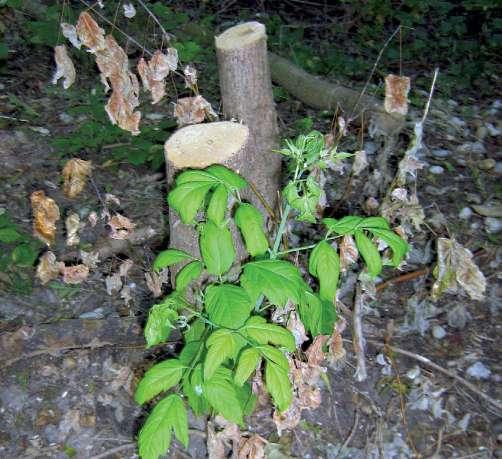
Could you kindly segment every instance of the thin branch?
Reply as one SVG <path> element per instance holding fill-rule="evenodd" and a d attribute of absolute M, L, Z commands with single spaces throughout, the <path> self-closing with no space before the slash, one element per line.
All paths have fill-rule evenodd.
<path fill-rule="evenodd" d="M 158 19 L 155 15 L 147 6 L 142 0 L 137 0 L 138 2 L 143 8 L 159 27 L 167 41 L 170 41 L 171 37 L 166 31 Z"/>
<path fill-rule="evenodd" d="M 369 339 L 366 343 L 382 348 L 388 347 L 387 348 L 394 353 L 406 356 L 416 360 L 425 365 L 457 381 L 482 398 L 502 413 L 502 402 L 491 397 L 479 389 L 473 384 L 456 374 L 444 368 L 433 362 L 428 358 L 423 356 L 394 346 L 390 346 L 374 340 Z"/>
<path fill-rule="evenodd" d="M 88 9 L 92 10 L 95 14 L 108 24 L 113 27 L 130 41 L 134 44 L 146 54 L 150 57 L 152 57 L 153 53 L 147 49 L 144 45 L 142 45 L 136 40 L 132 37 L 120 29 L 115 27 L 115 25 L 90 4 L 84 0 L 80 0 L 81 3 L 85 5 Z"/>
<path fill-rule="evenodd" d="M 254 184 L 248 178 L 247 181 L 250 187 L 253 192 L 257 197 L 266 210 L 270 216 L 274 223 L 279 223 L 279 221 L 272 208 L 271 207 L 267 202 L 264 197 L 258 190 Z"/>
<path fill-rule="evenodd" d="M 436 67 L 434 73 L 433 80 L 431 84 L 431 87 L 426 105 L 424 111 L 421 122 L 424 123 L 429 111 L 430 106 L 434 90 L 437 77 L 439 73 L 439 69 L 440 68 Z"/>
<path fill-rule="evenodd" d="M 429 274 L 429 268 L 424 268 L 419 270 L 411 272 L 406 273 L 402 275 L 389 279 L 381 283 L 376 286 L 376 291 L 379 292 L 387 287 L 392 284 L 396 284 L 406 282 L 425 275 Z"/>
<path fill-rule="evenodd" d="M 356 356 L 357 364 L 355 375 L 356 380 L 360 382 L 366 380 L 367 376 L 364 347 L 365 343 L 362 327 L 362 321 L 364 301 L 364 294 L 361 286 L 358 282 L 355 295 L 353 317 L 353 343 L 354 351 Z"/>

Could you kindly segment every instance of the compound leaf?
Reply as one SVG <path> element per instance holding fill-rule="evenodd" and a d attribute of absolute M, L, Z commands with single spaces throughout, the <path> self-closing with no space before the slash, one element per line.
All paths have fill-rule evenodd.
<path fill-rule="evenodd" d="M 158 457 L 166 453 L 170 446 L 173 429 L 177 437 L 187 448 L 188 444 L 188 422 L 186 409 L 182 400 L 178 395 L 172 394 L 162 400 L 156 405 L 140 432 L 138 438 L 139 454 L 142 459 L 158 459 Z"/>
<path fill-rule="evenodd" d="M 375 277 L 381 272 L 382 268 L 382 263 L 380 255 L 377 248 L 365 234 L 359 230 L 355 230 L 355 239 L 356 245 L 359 251 L 367 266 L 370 276 Z"/>
<path fill-rule="evenodd" d="M 168 339 L 171 332 L 175 327 L 175 322 L 178 318 L 178 313 L 173 309 L 173 305 L 171 301 L 164 302 L 166 303 L 154 305 L 150 310 L 144 333 L 148 348 L 166 341 Z"/>
<path fill-rule="evenodd" d="M 138 404 L 142 404 L 150 400 L 161 392 L 165 391 L 176 385 L 181 379 L 184 366 L 178 359 L 170 359 L 155 365 L 147 371 L 139 383 L 135 393 L 135 399 Z"/>
<path fill-rule="evenodd" d="M 204 363 L 204 380 L 209 380 L 224 361 L 234 356 L 237 352 L 237 344 L 233 331 L 226 329 L 219 329 L 211 334 L 206 343 L 208 350 Z"/>
<path fill-rule="evenodd" d="M 239 206 L 235 214 L 235 222 L 242 234 L 248 253 L 253 257 L 262 255 L 267 252 L 269 245 L 263 229 L 263 218 L 260 212 L 252 204 L 242 203 Z"/>
<path fill-rule="evenodd" d="M 227 227 L 220 227 L 211 221 L 209 221 L 203 225 L 200 237 L 200 249 L 202 257 L 208 272 L 215 275 L 220 275 L 227 271 L 231 266 L 235 258 L 235 250 L 233 244 L 231 233 Z"/>
<path fill-rule="evenodd" d="M 201 182 L 194 181 L 175 185 L 177 186 L 168 194 L 168 205 L 177 211 L 183 223 L 188 224 L 192 222 L 202 204 L 207 193 L 215 185 L 213 183 L 205 181 Z"/>
<path fill-rule="evenodd" d="M 271 343 L 276 345 L 285 347 L 288 351 L 292 352 L 297 348 L 293 334 L 285 328 L 275 324 L 269 323 L 262 316 L 253 316 L 247 321 L 245 326 L 241 330 L 250 338 L 259 344 L 264 344 Z"/>
<path fill-rule="evenodd" d="M 255 348 L 249 347 L 244 349 L 240 355 L 234 377 L 234 381 L 238 386 L 242 386 L 256 369 L 261 358 L 259 352 Z"/>
<path fill-rule="evenodd" d="M 191 282 L 199 277 L 202 272 L 203 268 L 203 264 L 199 261 L 192 261 L 186 265 L 177 273 L 175 281 L 176 291 L 183 291 Z"/>
<path fill-rule="evenodd" d="M 319 279 L 321 299 L 330 301 L 334 301 L 336 293 L 340 270 L 340 261 L 337 253 L 330 244 L 325 241 L 321 241 L 316 246 L 311 253 L 309 260 L 309 272 Z"/>
<path fill-rule="evenodd" d="M 392 262 L 393 266 L 398 266 L 401 262 L 405 256 L 409 249 L 408 245 L 399 235 L 394 232 L 390 230 L 372 228 L 368 230 L 380 239 L 384 241 L 392 250 Z"/>
<path fill-rule="evenodd" d="M 238 396 L 235 385 L 233 384 L 231 372 L 227 368 L 220 367 L 215 373 L 212 378 L 203 383 L 203 393 L 210 405 L 220 414 L 230 421 L 240 424 L 243 422 L 243 411 Z"/>
<path fill-rule="evenodd" d="M 205 309 L 207 310 L 210 320 L 218 326 L 236 329 L 242 326 L 248 318 L 253 306 L 250 298 L 246 291 L 241 287 L 229 284 L 224 284 L 220 285 L 210 285 L 205 292 Z"/>
<path fill-rule="evenodd" d="M 225 167 L 221 165 L 213 165 L 206 168 L 207 173 L 216 178 L 228 188 L 232 190 L 243 189 L 248 185 L 246 180 L 236 173 Z"/>
<path fill-rule="evenodd" d="M 226 187 L 222 183 L 215 188 L 215 189 L 209 201 L 207 212 L 207 218 L 216 224 L 216 225 L 221 226 L 224 221 L 226 211 L 228 202 L 228 192 Z"/>
<path fill-rule="evenodd" d="M 178 263 L 185 260 L 194 258 L 189 254 L 181 250 L 175 249 L 167 249 L 160 252 L 156 257 L 153 264 L 153 268 L 155 271 L 159 271 L 162 269 Z"/>

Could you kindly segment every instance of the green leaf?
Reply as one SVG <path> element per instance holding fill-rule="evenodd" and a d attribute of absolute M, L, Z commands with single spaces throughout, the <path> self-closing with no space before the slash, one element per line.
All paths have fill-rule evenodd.
<path fill-rule="evenodd" d="M 168 205 L 178 212 L 183 223 L 187 224 L 192 223 L 208 192 L 212 188 L 213 184 L 206 181 L 200 182 L 194 181 L 196 182 L 189 182 L 178 185 L 168 194 Z"/>
<path fill-rule="evenodd" d="M 203 386 L 202 365 L 198 364 L 194 369 L 189 377 L 184 378 L 182 386 L 183 393 L 185 394 L 188 399 L 189 404 L 196 417 L 209 412 L 209 405 L 206 399 L 203 395 Z"/>
<path fill-rule="evenodd" d="M 339 220 L 331 218 L 325 218 L 322 220 L 323 222 L 330 232 L 334 232 L 340 235 L 350 234 L 354 234 L 354 232 L 358 227 L 359 224 L 364 220 L 363 217 L 353 216 L 346 216 Z"/>
<path fill-rule="evenodd" d="M 300 196 L 296 183 L 292 182 L 289 183 L 284 190 L 284 195 L 287 201 L 292 207 L 300 212 L 300 214 L 297 219 L 300 221 L 305 221 L 315 223 L 316 219 L 317 208 L 321 194 L 321 188 L 311 174 L 307 179 L 305 186 L 302 186 L 302 193 Z"/>
<path fill-rule="evenodd" d="M 21 234 L 17 232 L 15 228 L 11 227 L 7 227 L 5 228 L 0 228 L 0 242 L 7 243 L 11 243 L 19 240 L 22 238 Z"/>
<path fill-rule="evenodd" d="M 258 349 L 265 355 L 266 360 L 265 369 L 265 379 L 266 387 L 272 398 L 278 410 L 281 412 L 285 411 L 291 403 L 292 399 L 292 387 L 288 377 L 289 371 L 289 366 L 286 357 L 278 350 L 270 346 L 262 346 Z"/>
<path fill-rule="evenodd" d="M 252 316 L 246 323 L 246 324 L 241 330 L 254 341 L 259 344 L 264 344 L 271 343 L 276 345 L 285 347 L 288 351 L 292 352 L 297 348 L 293 334 L 285 328 L 275 324 L 267 323 L 266 319 L 260 316 Z"/>
<path fill-rule="evenodd" d="M 408 245 L 399 235 L 394 232 L 390 230 L 385 230 L 372 228 L 368 230 L 370 231 L 377 237 L 382 240 L 392 249 L 393 255 L 392 260 L 393 266 L 398 266 L 401 262 L 405 256 L 409 249 Z"/>
<path fill-rule="evenodd" d="M 193 183 L 202 183 L 209 184 L 215 187 L 218 183 L 218 180 L 211 174 L 204 170 L 192 169 L 181 172 L 176 178 L 176 185 L 188 184 Z"/>
<path fill-rule="evenodd" d="M 187 253 L 181 250 L 175 249 L 166 249 L 158 254 L 155 259 L 153 264 L 153 268 L 155 271 L 159 271 L 162 269 L 188 259 L 194 259 L 194 257 Z"/>
<path fill-rule="evenodd" d="M 203 269 L 203 264 L 199 261 L 193 261 L 185 266 L 177 273 L 175 281 L 175 286 L 177 291 L 181 291 L 185 290 L 188 285 L 194 280 L 198 278 L 201 274 Z"/>
<path fill-rule="evenodd" d="M 244 415 L 247 416 L 252 414 L 254 410 L 256 403 L 257 397 L 252 391 L 252 387 L 250 383 L 244 383 L 242 386 L 234 385 L 235 391 L 240 404 Z"/>
<path fill-rule="evenodd" d="M 182 349 L 178 357 L 179 361 L 184 365 L 188 367 L 192 366 L 192 362 L 199 352 L 200 348 L 202 347 L 202 343 L 199 341 L 186 342 L 186 343 Z"/>
<path fill-rule="evenodd" d="M 139 434 L 138 438 L 139 454 L 142 459 L 156 459 L 167 452 L 170 446 L 173 429 L 177 437 L 187 448 L 188 444 L 188 422 L 186 409 L 182 400 L 178 395 L 172 394 L 162 400 L 156 405 Z"/>
<path fill-rule="evenodd" d="M 216 224 L 216 225 L 221 226 L 224 221 L 225 213 L 227 209 L 228 199 L 228 193 L 227 188 L 223 185 L 218 185 L 214 191 L 209 202 L 207 210 L 207 218 Z"/>
<path fill-rule="evenodd" d="M 217 325 L 229 328 L 236 329 L 242 326 L 248 318 L 253 306 L 250 298 L 246 291 L 241 287 L 229 284 L 223 284 L 221 285 L 210 285 L 205 292 L 205 308 L 211 321 Z"/>
<path fill-rule="evenodd" d="M 234 217 L 236 225 L 240 230 L 245 242 L 246 248 L 249 254 L 254 257 L 262 255 L 268 251 L 269 244 L 263 229 L 263 218 L 260 212 L 252 204 L 243 203 L 239 205 Z"/>
<path fill-rule="evenodd" d="M 248 185 L 246 180 L 236 173 L 225 167 L 220 165 L 212 165 L 205 169 L 211 175 L 216 178 L 228 188 L 232 190 L 245 188 Z"/>
<path fill-rule="evenodd" d="M 204 263 L 209 273 L 219 276 L 229 270 L 235 258 L 235 251 L 231 234 L 228 228 L 224 227 L 219 227 L 209 220 L 202 228 L 200 238 L 200 249 Z"/>
<path fill-rule="evenodd" d="M 243 424 L 243 412 L 235 386 L 232 381 L 232 375 L 229 369 L 220 367 L 216 372 L 212 378 L 203 383 L 203 393 L 211 406 L 220 414 L 228 420 L 239 424 Z"/>
<path fill-rule="evenodd" d="M 144 333 L 148 348 L 166 341 L 168 339 L 171 332 L 175 327 L 174 323 L 178 318 L 178 313 L 173 308 L 173 303 L 169 301 L 166 303 L 158 304 L 153 306 L 150 310 Z"/>
<path fill-rule="evenodd" d="M 210 379 L 223 362 L 228 359 L 233 357 L 237 352 L 237 345 L 235 335 L 231 330 L 225 329 L 218 329 L 210 335 L 206 343 L 208 350 L 204 363 L 204 380 Z"/>
<path fill-rule="evenodd" d="M 206 326 L 204 321 L 202 318 L 198 318 L 190 324 L 189 328 L 184 334 L 186 344 L 193 341 L 201 341 Z"/>
<path fill-rule="evenodd" d="M 335 298 L 338 282 L 340 270 L 340 264 L 339 257 L 337 253 L 330 244 L 325 241 L 320 241 L 312 251 L 309 260 L 309 271 L 311 274 L 319 279 L 320 287 L 320 293 L 321 299 L 327 300 L 333 302 Z"/>
<path fill-rule="evenodd" d="M 289 299 L 296 304 L 301 302 L 307 287 L 298 269 L 292 263 L 282 260 L 264 260 L 247 263 L 244 267 L 241 279 L 241 284 L 248 292 L 253 300 L 258 291 L 266 296 L 272 304 L 279 306 L 284 306 Z"/>
<path fill-rule="evenodd" d="M 367 217 L 369 218 L 364 218 L 360 224 L 358 225 L 358 229 L 377 229 L 390 230 L 390 226 L 388 222 L 385 218 L 381 217 Z"/>
<path fill-rule="evenodd" d="M 184 366 L 178 359 L 170 359 L 155 365 L 147 371 L 139 383 L 135 393 L 135 401 L 140 405 L 150 400 L 160 393 L 169 389 L 177 384 L 181 379 Z"/>
<path fill-rule="evenodd" d="M 261 357 L 258 351 L 255 348 L 249 347 L 241 352 L 238 362 L 234 377 L 234 381 L 238 386 L 242 386 L 256 369 L 259 363 Z"/>
<path fill-rule="evenodd" d="M 381 272 L 382 268 L 382 263 L 380 255 L 376 247 L 366 235 L 361 231 L 357 230 L 355 233 L 355 239 L 356 245 L 359 251 L 367 266 L 369 273 L 371 277 L 375 277 Z"/>
<path fill-rule="evenodd" d="M 38 250 L 35 250 L 30 244 L 26 243 L 27 244 L 21 244 L 16 246 L 11 253 L 11 258 L 13 262 L 17 265 L 21 267 L 29 267 L 33 265 L 38 256 Z"/>

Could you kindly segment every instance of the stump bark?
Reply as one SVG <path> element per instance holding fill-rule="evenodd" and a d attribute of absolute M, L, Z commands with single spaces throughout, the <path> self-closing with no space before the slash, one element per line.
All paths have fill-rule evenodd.
<path fill-rule="evenodd" d="M 248 160 L 254 153 L 249 129 L 245 125 L 227 121 L 204 124 L 187 126 L 174 133 L 166 142 L 164 147 L 167 170 L 168 189 L 172 188 L 176 175 L 180 170 L 188 168 L 202 169 L 214 164 L 220 164 L 240 174 L 245 178 L 251 177 L 258 178 L 268 166 L 263 162 L 259 170 L 253 169 L 254 166 Z M 170 209 L 169 214 L 170 238 L 170 247 L 183 250 L 200 259 L 200 254 L 198 246 L 198 233 L 192 226 L 183 224 L 175 211 Z M 246 255 L 236 229 L 232 228 L 237 256 L 237 261 L 243 260 Z M 173 286 L 175 276 L 180 268 L 171 270 L 171 279 Z"/>
<path fill-rule="evenodd" d="M 249 22 L 232 27 L 215 38 L 215 42 L 219 71 L 221 96 L 224 115 L 229 119 L 241 121 L 249 128 L 251 148 L 249 156 L 245 160 L 251 174 L 244 177 L 250 181 L 263 196 L 271 208 L 275 208 L 280 184 L 281 156 L 273 151 L 278 148 L 278 137 L 277 116 L 273 99 L 270 72 L 267 51 L 267 40 L 265 26 L 257 22 Z M 267 216 L 265 209 L 258 200 L 252 199 L 254 204 Z"/>

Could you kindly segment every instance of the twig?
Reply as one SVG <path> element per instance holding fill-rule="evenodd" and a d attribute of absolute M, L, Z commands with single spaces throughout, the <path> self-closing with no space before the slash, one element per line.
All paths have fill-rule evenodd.
<path fill-rule="evenodd" d="M 113 454 L 115 454 L 122 451 L 134 448 L 136 448 L 136 443 L 130 443 L 116 447 L 97 455 L 91 457 L 90 459 L 102 459 L 107 457 Z"/>
<path fill-rule="evenodd" d="M 81 3 L 85 5 L 88 9 L 92 10 L 95 14 L 108 24 L 113 27 L 130 41 L 134 44 L 146 54 L 150 57 L 152 57 L 153 53 L 147 49 L 144 45 L 142 45 L 136 40 L 128 34 L 119 28 L 115 27 L 115 25 L 97 10 L 94 7 L 84 0 L 80 0 Z"/>
<path fill-rule="evenodd" d="M 387 344 L 388 349 L 394 353 L 406 356 L 412 358 L 429 367 L 447 376 L 456 380 L 483 399 L 491 405 L 502 412 L 502 402 L 491 397 L 479 389 L 473 384 L 456 374 L 444 368 L 433 362 L 428 358 L 418 354 L 393 346 L 388 346 Z M 367 340 L 367 343 L 382 348 L 386 346 L 386 344 L 373 340 Z"/>
<path fill-rule="evenodd" d="M 425 268 L 419 270 L 407 273 L 387 280 L 381 283 L 376 286 L 376 291 L 379 292 L 383 290 L 387 287 L 392 284 L 402 283 L 429 274 L 429 268 Z"/>
<path fill-rule="evenodd" d="M 364 300 L 363 299 L 364 295 L 360 284 L 358 284 L 356 288 L 355 300 L 354 300 L 353 323 L 353 346 L 357 361 L 357 365 L 355 375 L 356 380 L 360 382 L 366 380 L 367 376 L 364 347 L 365 343 L 362 327 L 362 320 Z"/>
<path fill-rule="evenodd" d="M 253 192 L 257 197 L 260 202 L 269 214 L 271 218 L 276 224 L 280 222 L 279 221 L 272 208 L 266 201 L 264 197 L 259 191 L 256 187 L 253 182 L 248 179 L 247 180 L 247 181 L 250 187 Z"/>
<path fill-rule="evenodd" d="M 402 27 L 400 24 L 384 44 L 379 53 L 368 78 L 365 83 L 365 84 L 356 101 L 348 118 L 349 122 L 350 122 L 355 111 L 358 105 L 366 91 L 374 74 L 384 52 L 387 47 L 399 31 L 400 31 Z"/>
<path fill-rule="evenodd" d="M 355 413 L 354 420 L 352 427 L 348 436 L 339 450 L 336 456 L 335 455 L 335 459 L 337 459 L 348 446 L 355 434 L 358 426 L 359 420 L 359 410 L 356 404 L 356 409 Z"/>
<path fill-rule="evenodd" d="M 434 73 L 433 80 L 431 84 L 431 87 L 426 105 L 424 111 L 421 122 L 424 123 L 428 114 L 432 98 L 432 97 L 435 87 L 436 80 L 439 73 L 439 68 L 436 67 Z"/>
<path fill-rule="evenodd" d="M 137 0 L 138 2 L 159 27 L 167 40 L 168 41 L 170 41 L 171 37 L 166 31 L 158 19 L 142 0 Z"/>

